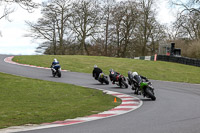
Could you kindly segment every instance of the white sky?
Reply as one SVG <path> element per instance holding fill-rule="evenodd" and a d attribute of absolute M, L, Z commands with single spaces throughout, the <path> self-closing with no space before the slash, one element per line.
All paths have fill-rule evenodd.
<path fill-rule="evenodd" d="M 12 21 L 13 22 L 9 22 L 4 19 L 1 19 L 0 22 L 0 31 L 2 35 L 1 37 L 0 35 L 0 54 L 14 54 L 29 55 L 36 54 L 35 51 L 36 48 L 39 44 L 35 42 L 33 42 L 31 38 L 24 37 L 24 34 L 26 34 L 28 29 L 24 21 L 26 20 L 33 21 L 37 21 L 37 20 L 40 16 L 41 18 L 40 9 L 37 10 L 33 13 L 29 13 L 19 7 L 17 7 L 15 12 L 8 16 Z M 168 24 L 174 20 L 173 14 L 172 13 L 168 7 L 168 5 L 167 0 L 157 0 L 158 3 L 159 1 L 158 8 L 158 18 L 156 19 L 162 23 L 166 23 Z M 0 5 L 0 15 L 2 15 L 2 8 Z M 33 0 L 36 2 L 40 2 L 43 0 Z"/>

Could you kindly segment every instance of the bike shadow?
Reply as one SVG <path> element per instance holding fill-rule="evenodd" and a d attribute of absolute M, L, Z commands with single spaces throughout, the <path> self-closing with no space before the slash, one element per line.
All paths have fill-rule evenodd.
<path fill-rule="evenodd" d="M 148 98 L 143 98 L 143 96 L 141 95 L 137 95 L 133 93 L 135 92 L 129 92 L 131 93 L 126 93 L 126 94 L 137 97 L 144 102 L 153 101 L 152 99 Z"/>
<path fill-rule="evenodd" d="M 147 99 L 143 98 L 139 100 L 142 100 L 143 102 L 154 101 L 151 99 L 145 98 Z"/>
<path fill-rule="evenodd" d="M 112 89 L 129 89 L 127 88 L 122 88 L 117 86 L 115 87 L 109 87 Z"/>
<path fill-rule="evenodd" d="M 96 83 L 94 84 L 90 84 L 93 85 L 108 85 L 106 84 Z"/>
<path fill-rule="evenodd" d="M 56 77 L 50 76 L 47 77 L 52 78 L 61 78 L 63 77 L 54 76 Z"/>

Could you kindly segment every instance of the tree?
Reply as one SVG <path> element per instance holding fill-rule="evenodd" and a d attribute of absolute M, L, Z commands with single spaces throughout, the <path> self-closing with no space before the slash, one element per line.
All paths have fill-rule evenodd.
<path fill-rule="evenodd" d="M 137 20 L 139 16 L 137 8 L 137 5 L 138 3 L 131 1 L 124 1 L 126 2 L 121 2 L 117 5 L 115 7 L 113 10 L 112 18 L 113 16 L 112 22 L 113 26 L 113 31 L 116 31 L 112 34 L 113 38 L 113 43 L 115 43 L 117 47 L 116 48 L 116 55 L 119 57 L 126 57 L 131 51 L 127 53 L 127 50 L 132 48 L 134 44 L 132 43 L 135 38 L 135 31 L 137 23 Z"/>
<path fill-rule="evenodd" d="M 172 3 L 176 6 L 180 7 L 180 10 L 178 14 L 177 13 L 177 18 L 174 24 L 173 25 L 177 32 L 177 36 L 175 39 L 176 43 L 177 41 L 177 46 L 182 49 L 182 55 L 194 58 L 200 58 L 199 54 L 200 52 L 199 46 L 200 36 L 200 1 L 198 0 L 190 0 L 186 2 L 177 1 L 177 0 L 176 1 L 172 1 Z"/>
<path fill-rule="evenodd" d="M 117 47 L 116 48 L 116 56 L 119 57 L 120 57 L 121 49 L 122 38 L 121 35 L 121 25 L 123 17 L 123 6 L 122 6 L 119 4 L 117 4 L 114 8 L 112 12 L 113 20 L 112 18 L 113 32 L 114 30 L 112 41 Z"/>
<path fill-rule="evenodd" d="M 80 0 L 75 2 L 74 1 L 72 9 L 73 15 L 72 13 L 70 24 L 71 22 L 71 30 L 75 33 L 77 40 L 80 45 L 80 52 L 82 55 L 85 54 L 89 55 L 89 51 L 87 47 L 86 39 L 87 39 L 91 40 L 92 38 L 95 39 L 95 34 L 99 33 L 98 32 L 99 25 L 100 19 L 99 15 L 100 9 L 98 5 L 97 1 L 87 0 Z"/>
<path fill-rule="evenodd" d="M 153 11 L 152 10 L 152 6 L 154 1 L 152 0 L 142 0 L 140 4 L 141 17 L 139 21 L 140 21 L 139 27 L 138 31 L 139 35 L 138 39 L 140 39 L 140 43 L 142 46 L 141 55 L 145 56 L 147 53 L 147 46 L 149 42 L 149 40 L 152 30 L 153 26 L 152 28 L 152 23 L 156 22 L 155 21 L 155 16 L 153 15 L 155 15 Z"/>
<path fill-rule="evenodd" d="M 53 52 L 53 54 L 65 54 L 65 50 L 66 50 L 64 42 L 65 42 L 64 37 L 68 38 L 65 36 L 67 31 L 68 25 L 67 21 L 68 21 L 71 14 L 70 10 L 69 10 L 71 7 L 71 1 L 69 0 L 51 0 L 46 3 L 43 3 L 43 7 L 42 11 L 43 17 L 38 19 L 37 23 L 33 23 L 28 21 L 26 22 L 30 28 L 30 34 L 26 35 L 35 39 L 41 39 L 45 41 L 42 45 L 39 46 L 39 48 L 45 48 L 49 46 L 50 49 L 54 49 L 52 50 L 47 50 Z"/>
<path fill-rule="evenodd" d="M 102 6 L 103 15 L 102 19 L 102 23 L 104 27 L 103 35 L 102 35 L 105 41 L 103 42 L 104 44 L 104 55 L 107 56 L 108 54 L 108 50 L 109 40 L 111 36 L 112 31 L 110 27 L 111 27 L 111 23 L 112 11 L 114 4 L 116 4 L 115 0 L 104 0 L 104 4 Z"/>
<path fill-rule="evenodd" d="M 36 3 L 31 0 L 1 0 L 0 2 L 0 6 L 4 7 L 4 11 L 2 15 L 1 14 L 0 19 L 5 18 L 9 19 L 8 18 L 8 15 L 14 12 L 14 9 L 10 8 L 10 5 L 13 4 L 17 4 L 22 8 L 30 12 L 32 12 L 34 8 L 36 8 L 40 5 Z"/>

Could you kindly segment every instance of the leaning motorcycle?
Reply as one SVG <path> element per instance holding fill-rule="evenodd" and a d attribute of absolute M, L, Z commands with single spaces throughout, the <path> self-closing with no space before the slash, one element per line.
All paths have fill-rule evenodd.
<path fill-rule="evenodd" d="M 61 77 L 61 66 L 59 64 L 55 64 L 57 65 L 51 66 L 51 68 L 53 77 L 57 76 L 60 77 Z"/>
<path fill-rule="evenodd" d="M 128 84 L 126 83 L 126 79 L 123 75 L 119 74 L 116 76 L 116 79 L 115 84 L 119 86 L 121 87 L 119 88 L 128 88 Z M 112 82 L 112 78 L 110 78 L 111 80 Z"/>
<path fill-rule="evenodd" d="M 102 85 L 104 83 L 108 85 L 109 83 L 108 78 L 105 74 L 104 76 L 104 73 L 100 73 L 99 76 L 98 80 Z"/>
<path fill-rule="evenodd" d="M 130 86 L 131 84 L 132 90 L 133 90 L 137 91 L 145 97 L 150 98 L 153 100 L 157 100 L 156 99 L 154 92 L 154 89 L 151 82 L 150 81 L 146 81 L 143 79 L 138 75 L 136 75 L 135 78 L 130 78 L 128 75 L 128 82 Z"/>

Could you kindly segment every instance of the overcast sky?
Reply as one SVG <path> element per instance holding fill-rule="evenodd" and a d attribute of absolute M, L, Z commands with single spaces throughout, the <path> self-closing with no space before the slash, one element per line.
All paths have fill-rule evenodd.
<path fill-rule="evenodd" d="M 36 48 L 39 44 L 37 42 L 33 42 L 31 38 L 24 37 L 24 34 L 26 34 L 28 29 L 24 21 L 26 20 L 33 21 L 37 21 L 37 20 L 40 16 L 41 18 L 40 9 L 36 10 L 35 12 L 30 14 L 19 7 L 15 7 L 15 12 L 10 15 L 9 16 L 10 20 L 12 20 L 12 22 L 9 22 L 3 19 L 0 20 L 0 31 L 2 36 L 0 36 L 0 54 L 14 54 L 29 55 L 36 54 L 35 51 Z M 171 9 L 168 8 L 168 5 L 167 0 L 160 0 L 156 1 L 160 3 L 157 4 L 158 10 L 158 18 L 157 18 L 161 23 L 165 23 L 169 24 L 175 19 L 172 12 L 171 13 Z M 0 5 L 0 15 L 2 14 L 2 10 Z M 41 0 L 35 0 L 33 1 L 39 2 L 43 1 Z"/>

